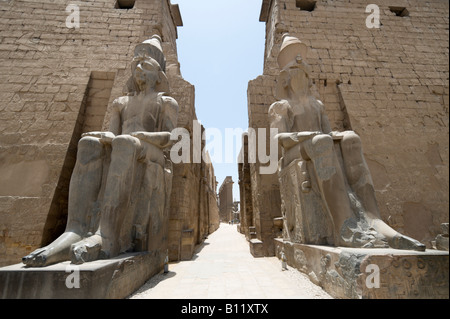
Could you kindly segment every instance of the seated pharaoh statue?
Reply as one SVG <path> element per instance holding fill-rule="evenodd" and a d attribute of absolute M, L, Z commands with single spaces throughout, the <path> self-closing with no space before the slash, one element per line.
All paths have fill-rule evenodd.
<path fill-rule="evenodd" d="M 131 66 L 132 75 L 127 84 L 127 94 L 114 100 L 111 110 L 110 127 L 108 132 L 92 132 L 83 134 L 78 146 L 77 161 L 70 181 L 67 225 L 64 233 L 47 246 L 36 250 L 22 259 L 25 266 L 40 267 L 70 260 L 76 264 L 115 257 L 124 252 L 149 251 L 160 249 L 161 243 L 166 240 L 168 229 L 168 206 L 170 198 L 172 178 L 172 164 L 168 158 L 166 150 L 172 145 L 171 132 L 177 125 L 178 113 L 178 104 L 174 99 L 166 95 L 169 89 L 168 80 L 165 74 L 165 59 L 161 45 L 161 38 L 156 35 L 137 46 Z"/>
<path fill-rule="evenodd" d="M 283 219 L 283 236 L 285 240 L 298 243 L 361 248 L 391 248 L 424 251 L 425 245 L 394 230 L 381 219 L 371 175 L 363 154 L 360 137 L 354 131 L 336 132 L 332 131 L 323 103 L 315 98 L 311 92 L 312 82 L 310 78 L 310 66 L 305 62 L 307 46 L 298 39 L 285 34 L 278 58 L 278 63 L 281 70 L 277 82 L 277 101 L 269 108 L 269 119 L 271 128 L 277 128 L 279 133 L 276 137 L 283 150 L 283 155 L 279 165 L 279 174 Z"/>

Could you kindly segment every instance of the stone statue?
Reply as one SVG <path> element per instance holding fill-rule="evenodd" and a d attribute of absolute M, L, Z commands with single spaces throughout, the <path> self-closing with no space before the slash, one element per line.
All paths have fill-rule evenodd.
<path fill-rule="evenodd" d="M 307 46 L 297 39 L 286 34 L 278 57 L 278 63 L 281 70 L 277 84 L 277 101 L 269 108 L 269 119 L 272 128 L 277 128 L 280 133 L 276 136 L 283 150 L 283 157 L 280 161 L 279 177 L 284 219 L 283 237 L 290 241 L 307 244 L 320 244 L 350 247 L 369 247 L 406 249 L 423 251 L 426 247 L 416 240 L 400 234 L 381 220 L 371 176 L 363 154 L 359 137 L 354 131 L 336 132 L 332 131 L 322 102 L 316 99 L 311 92 L 310 67 L 305 61 L 307 50 Z"/>
<path fill-rule="evenodd" d="M 127 84 L 127 95 L 117 98 L 113 103 L 109 132 L 94 132 L 83 134 L 78 146 L 77 160 L 70 182 L 67 226 L 64 233 L 48 246 L 38 249 L 22 259 L 24 264 L 35 267 L 44 266 L 68 260 L 78 264 L 99 259 L 111 258 L 128 251 L 148 251 L 156 249 L 167 239 L 168 223 L 167 211 L 170 197 L 172 178 L 172 164 L 163 151 L 172 145 L 171 132 L 177 125 L 178 113 L 178 104 L 174 99 L 165 95 L 169 88 L 165 72 L 165 58 L 162 50 L 160 37 L 155 35 L 150 39 L 138 45 L 135 50 L 131 68 L 133 73 Z"/>

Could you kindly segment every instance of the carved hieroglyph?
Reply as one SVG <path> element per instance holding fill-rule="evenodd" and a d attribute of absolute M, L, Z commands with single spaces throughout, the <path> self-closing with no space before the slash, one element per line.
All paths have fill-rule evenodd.
<path fill-rule="evenodd" d="M 84 134 L 78 145 L 77 161 L 71 178 L 69 194 L 68 220 L 65 232 L 48 246 L 38 249 L 22 259 L 27 266 L 45 266 L 67 260 L 77 264 L 94 260 L 114 257 L 125 251 L 148 251 L 158 249 L 163 242 L 167 240 L 168 212 L 172 179 L 172 163 L 165 154 L 164 150 L 171 146 L 171 131 L 176 127 L 178 116 L 178 104 L 174 99 L 166 95 L 169 89 L 168 80 L 165 74 L 165 58 L 162 50 L 160 37 L 156 35 L 136 47 L 132 64 L 132 75 L 127 84 L 127 95 L 114 100 L 109 132 L 93 132 Z"/>
<path fill-rule="evenodd" d="M 277 137 L 283 149 L 283 157 L 280 162 L 279 176 L 284 220 L 284 238 L 293 242 L 309 244 L 324 244 L 349 247 L 372 247 L 383 248 L 390 247 L 400 249 L 425 250 L 425 245 L 394 230 L 381 220 L 371 176 L 363 154 L 359 136 L 354 131 L 336 132 L 332 131 L 322 102 L 316 99 L 310 91 L 311 84 L 309 66 L 304 60 L 307 54 L 307 47 L 299 40 L 286 34 L 278 58 L 278 63 L 281 70 L 277 84 L 277 101 L 269 108 L 269 119 L 272 128 L 277 128 L 279 132 Z"/>

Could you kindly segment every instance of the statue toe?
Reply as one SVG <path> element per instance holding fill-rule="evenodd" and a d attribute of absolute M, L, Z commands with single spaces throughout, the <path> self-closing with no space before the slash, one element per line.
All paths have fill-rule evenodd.
<path fill-rule="evenodd" d="M 46 265 L 47 257 L 45 253 L 46 253 L 47 249 L 45 248 L 41 248 L 22 258 L 22 262 L 26 265 L 32 267 L 39 267 L 44 266 Z"/>
<path fill-rule="evenodd" d="M 393 248 L 400 249 L 409 250 L 424 251 L 426 250 L 426 246 L 420 242 L 414 239 L 404 235 L 398 234 L 393 239 L 391 245 Z"/>

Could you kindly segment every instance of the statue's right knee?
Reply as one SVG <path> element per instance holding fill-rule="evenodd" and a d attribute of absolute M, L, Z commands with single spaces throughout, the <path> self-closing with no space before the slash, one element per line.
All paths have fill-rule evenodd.
<path fill-rule="evenodd" d="M 311 142 L 312 146 L 312 154 L 309 154 L 312 159 L 322 156 L 325 156 L 331 154 L 334 150 L 334 144 L 333 139 L 330 135 L 324 134 L 320 135 L 318 135 L 313 138 Z"/>
<path fill-rule="evenodd" d="M 77 160 L 84 164 L 85 164 L 93 160 L 99 159 L 103 157 L 104 153 L 104 147 L 98 138 L 88 136 L 81 138 L 78 144 Z"/>
<path fill-rule="evenodd" d="M 113 139 L 112 144 L 113 156 L 129 157 L 133 157 L 140 150 L 141 146 L 139 139 L 136 138 L 128 135 L 120 135 Z"/>

